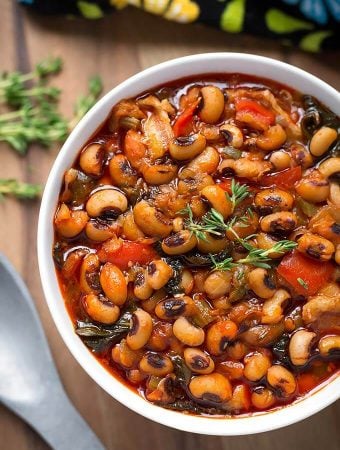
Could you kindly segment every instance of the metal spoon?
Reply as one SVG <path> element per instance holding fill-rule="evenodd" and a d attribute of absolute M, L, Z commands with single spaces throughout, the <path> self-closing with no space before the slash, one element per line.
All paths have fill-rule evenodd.
<path fill-rule="evenodd" d="M 0 302 L 1 306 L 0 327 L 0 401 L 33 427 L 46 441 L 54 450 L 105 450 L 101 443 L 71 403 L 64 390 L 57 372 L 37 313 L 32 299 L 23 281 L 8 260 L 0 252 Z"/>

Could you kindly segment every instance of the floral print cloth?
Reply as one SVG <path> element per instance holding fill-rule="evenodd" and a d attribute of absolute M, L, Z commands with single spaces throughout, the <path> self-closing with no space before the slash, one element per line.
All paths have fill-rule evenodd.
<path fill-rule="evenodd" d="M 121 9 L 130 5 L 134 6 L 167 19 L 183 23 L 199 22 L 218 27 L 227 32 L 232 33 L 245 32 L 280 40 L 285 43 L 289 43 L 306 51 L 317 52 L 323 49 L 338 49 L 340 45 L 340 0 L 85 0 L 17 0 L 21 3 L 42 13 L 55 14 L 80 15 L 88 19 L 99 19 L 114 9 Z"/>

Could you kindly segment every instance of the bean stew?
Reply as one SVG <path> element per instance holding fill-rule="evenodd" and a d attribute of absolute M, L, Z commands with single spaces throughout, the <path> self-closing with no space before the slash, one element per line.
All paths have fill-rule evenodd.
<path fill-rule="evenodd" d="M 55 235 L 53 255 L 62 293 L 76 332 L 95 357 L 114 375 L 149 401 L 161 406 L 190 413 L 230 417 L 284 406 L 305 395 L 339 372 L 340 340 L 340 161 L 339 118 L 316 99 L 269 80 L 238 74 L 225 74 L 182 79 L 115 104 L 107 120 L 81 150 L 73 166 L 65 174 L 54 221 Z"/>

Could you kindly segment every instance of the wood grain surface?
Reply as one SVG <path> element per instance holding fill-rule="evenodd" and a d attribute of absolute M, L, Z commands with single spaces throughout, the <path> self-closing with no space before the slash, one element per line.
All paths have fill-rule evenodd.
<path fill-rule="evenodd" d="M 35 62 L 51 54 L 63 56 L 65 70 L 54 80 L 63 89 L 62 110 L 71 115 L 73 102 L 77 95 L 85 91 L 88 77 L 96 72 L 102 76 L 106 91 L 139 70 L 168 59 L 188 54 L 212 51 L 237 51 L 261 54 L 295 64 L 320 77 L 335 87 L 340 88 L 339 69 L 340 54 L 310 55 L 282 46 L 278 43 L 244 35 L 230 35 L 198 25 L 180 25 L 168 22 L 133 9 L 124 10 L 100 21 L 68 20 L 64 18 L 41 17 L 27 13 L 11 0 L 1 0 L 0 25 L 0 70 L 22 69 L 29 70 Z M 132 450 L 136 447 L 140 450 L 256 450 L 340 450 L 340 403 L 334 404 L 318 414 L 298 424 L 280 430 L 252 436 L 225 438 L 196 435 L 173 430 L 149 421 L 125 408 L 107 394 L 91 380 L 70 354 L 56 331 L 43 296 L 37 267 L 36 236 L 39 202 L 22 203 L 9 199 L 0 203 L 0 250 L 6 254 L 23 276 L 34 298 L 62 380 L 69 395 L 76 406 L 101 439 L 107 449 Z M 58 147 L 47 151 L 37 147 L 31 148 L 26 158 L 20 158 L 5 145 L 0 144 L 0 177 L 13 177 L 32 182 L 44 183 L 57 153 Z M 5 408 L 0 406 L 0 450 L 41 450 L 49 448 L 40 437 L 23 422 Z"/>

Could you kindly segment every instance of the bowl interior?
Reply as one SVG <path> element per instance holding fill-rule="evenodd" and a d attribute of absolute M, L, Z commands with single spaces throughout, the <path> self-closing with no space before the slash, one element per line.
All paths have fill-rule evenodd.
<path fill-rule="evenodd" d="M 261 413 L 229 420 L 194 416 L 164 409 L 149 403 L 116 379 L 95 359 L 75 333 L 60 292 L 52 258 L 53 232 L 53 218 L 64 173 L 72 164 L 80 149 L 107 117 L 112 107 L 123 98 L 131 97 L 156 86 L 181 78 L 198 74 L 229 73 L 244 73 L 275 80 L 304 93 L 313 95 L 340 116 L 340 93 L 322 81 L 308 73 L 294 67 L 278 61 L 254 55 L 230 53 L 211 53 L 180 58 L 150 68 L 128 79 L 105 95 L 87 114 L 77 126 L 63 146 L 52 168 L 45 188 L 40 211 L 38 231 L 38 254 L 40 274 L 47 303 L 59 332 L 73 355 L 90 376 L 105 390 L 116 399 L 134 411 L 152 420 L 181 430 L 212 435 L 240 435 L 266 431 L 285 426 L 303 419 L 322 409 L 337 399 L 340 391 L 340 377 L 335 377 L 310 395 L 288 406 L 266 413 Z"/>

